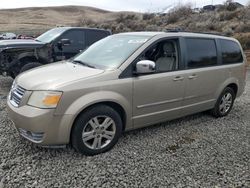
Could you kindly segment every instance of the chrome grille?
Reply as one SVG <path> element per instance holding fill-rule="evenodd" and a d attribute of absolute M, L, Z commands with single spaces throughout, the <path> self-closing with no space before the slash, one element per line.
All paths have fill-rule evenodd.
<path fill-rule="evenodd" d="M 18 107 L 20 105 L 22 98 L 23 97 L 25 93 L 25 89 L 17 85 L 18 86 L 16 86 L 11 89 L 10 96 L 10 101 L 13 106 Z"/>

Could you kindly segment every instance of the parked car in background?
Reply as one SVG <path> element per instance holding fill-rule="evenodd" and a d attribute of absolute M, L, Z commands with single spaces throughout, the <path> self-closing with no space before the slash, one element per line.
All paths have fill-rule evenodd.
<path fill-rule="evenodd" d="M 20 73 L 35 67 L 71 58 L 72 57 L 84 50 L 97 41 L 108 36 L 112 33 L 106 30 L 86 28 L 68 27 L 60 27 L 49 30 L 34 40 L 6 40 L 0 41 L 0 74 L 9 75 L 14 78 Z"/>
<path fill-rule="evenodd" d="M 19 35 L 18 34 L 17 39 L 35 39 L 35 37 L 31 36 L 23 35 Z"/>
<path fill-rule="evenodd" d="M 4 34 L 0 34 L 0 40 L 7 40 L 12 39 L 16 39 L 17 35 L 16 37 L 16 34 L 12 33 L 2 33 Z"/>
<path fill-rule="evenodd" d="M 45 146 L 58 146 L 71 143 L 76 150 L 87 155 L 95 155 L 109 150 L 115 145 L 123 131 L 139 128 L 203 111 L 211 110 L 212 114 L 216 117 L 226 116 L 231 111 L 235 98 L 241 95 L 244 91 L 246 76 L 246 64 L 241 47 L 238 41 L 231 38 L 213 35 L 179 32 L 138 32 L 113 35 L 99 41 L 77 56 L 67 61 L 53 64 L 25 72 L 17 77 L 13 84 L 8 100 L 8 106 L 9 114 L 20 134 L 31 142 Z"/>

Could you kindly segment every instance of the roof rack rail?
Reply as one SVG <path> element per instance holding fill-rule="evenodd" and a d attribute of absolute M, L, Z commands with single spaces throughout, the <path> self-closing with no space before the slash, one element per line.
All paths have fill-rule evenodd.
<path fill-rule="evenodd" d="M 166 32 L 183 32 L 185 31 L 181 28 L 169 28 L 164 31 Z"/>
<path fill-rule="evenodd" d="M 203 34 L 207 34 L 221 36 L 227 36 L 227 35 L 217 32 L 205 32 L 191 31 L 186 31 L 181 28 L 174 28 L 172 29 L 171 27 L 170 29 L 166 29 L 165 32 L 179 32 L 190 33 Z"/>
<path fill-rule="evenodd" d="M 204 34 L 214 35 L 221 36 L 227 36 L 227 35 L 217 32 L 204 32 L 190 31 L 186 31 L 184 32 L 191 33 Z"/>

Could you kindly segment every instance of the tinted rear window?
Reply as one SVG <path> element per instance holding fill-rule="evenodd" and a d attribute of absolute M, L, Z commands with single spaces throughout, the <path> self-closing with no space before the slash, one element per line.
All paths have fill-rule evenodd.
<path fill-rule="evenodd" d="M 236 42 L 228 40 L 220 39 L 221 48 L 222 54 L 222 64 L 227 64 L 238 63 L 243 62 L 243 58 L 241 50 L 239 46 Z"/>
<path fill-rule="evenodd" d="M 88 47 L 89 46 L 96 42 L 97 41 L 106 37 L 110 34 L 109 33 L 105 31 L 100 31 L 96 30 L 98 31 L 93 30 L 88 30 L 86 33 L 86 37 Z"/>
<path fill-rule="evenodd" d="M 204 39 L 188 38 L 187 40 L 186 38 L 187 48 L 187 61 L 188 68 L 199 68 L 206 67 L 210 66 L 217 65 L 217 52 L 216 47 L 215 40 L 211 39 Z"/>

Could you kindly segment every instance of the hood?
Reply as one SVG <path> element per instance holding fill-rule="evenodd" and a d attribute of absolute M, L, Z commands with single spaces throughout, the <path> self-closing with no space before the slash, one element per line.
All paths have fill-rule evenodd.
<path fill-rule="evenodd" d="M 34 40 L 30 40 L 28 39 L 26 40 L 17 39 L 13 40 L 0 40 L 0 48 L 4 48 L 2 49 L 9 48 L 16 48 L 25 47 L 28 48 L 26 47 L 34 48 L 41 47 L 46 44 L 45 43 Z"/>
<path fill-rule="evenodd" d="M 29 71 L 23 73 L 19 75 L 16 79 L 16 83 L 27 90 L 55 90 L 61 85 L 65 84 L 70 83 L 77 80 L 84 79 L 94 76 L 95 76 L 104 72 L 104 70 L 97 69 L 91 68 L 78 64 L 74 64 L 70 62 L 57 62 L 59 63 L 54 63 L 33 69 Z"/>

